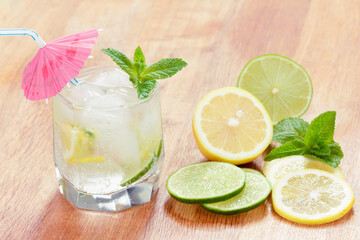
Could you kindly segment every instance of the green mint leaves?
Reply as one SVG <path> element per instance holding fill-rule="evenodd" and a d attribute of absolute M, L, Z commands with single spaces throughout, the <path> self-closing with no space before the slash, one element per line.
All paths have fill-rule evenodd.
<path fill-rule="evenodd" d="M 300 118 L 296 117 L 292 117 L 281 121 L 277 124 L 274 127 L 273 140 L 281 143 L 284 144 L 288 142 L 296 139 L 300 140 L 304 140 L 305 135 L 307 130 L 309 126 L 309 123 Z"/>
<path fill-rule="evenodd" d="M 137 82 L 137 88 L 138 98 L 141 99 L 146 99 L 148 97 L 152 90 L 156 85 L 156 80 L 147 80 L 149 81 L 141 82 Z"/>
<path fill-rule="evenodd" d="M 175 74 L 188 64 L 181 59 L 177 58 L 169 58 L 167 59 L 163 59 L 151 65 L 144 71 L 143 78 L 144 81 L 148 80 L 161 79 L 169 78 Z"/>
<path fill-rule="evenodd" d="M 145 57 L 139 45 L 135 51 L 134 55 L 133 60 L 129 59 L 126 55 L 117 50 L 109 48 L 105 49 L 102 49 L 103 52 L 111 57 L 115 63 L 127 73 L 129 74 L 130 80 L 136 87 L 139 99 L 146 99 L 156 85 L 156 80 L 168 78 L 174 75 L 188 64 L 180 58 L 171 58 L 163 59 L 153 64 L 148 67 L 146 64 Z"/>
<path fill-rule="evenodd" d="M 284 144 L 273 150 L 265 157 L 264 161 L 270 161 L 274 159 L 292 155 L 303 155 L 317 159 L 333 167 L 337 167 L 343 157 L 343 153 L 338 143 L 333 140 L 336 112 L 332 111 L 328 111 L 315 118 L 310 124 L 300 118 L 296 117 L 285 119 L 274 126 L 273 140 Z"/>

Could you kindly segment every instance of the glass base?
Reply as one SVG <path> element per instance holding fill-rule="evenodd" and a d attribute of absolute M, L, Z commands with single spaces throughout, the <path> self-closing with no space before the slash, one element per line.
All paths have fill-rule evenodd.
<path fill-rule="evenodd" d="M 60 192 L 62 193 L 67 200 L 77 207 L 83 209 L 101 211 L 106 211 L 115 212 L 127 209 L 131 207 L 136 206 L 150 202 L 156 193 L 158 189 L 159 181 L 159 170 L 149 176 L 145 180 L 140 179 L 140 180 L 130 185 L 119 191 L 110 194 L 102 195 L 88 194 L 78 191 L 67 179 L 62 176 L 56 167 L 56 174 L 58 179 Z"/>

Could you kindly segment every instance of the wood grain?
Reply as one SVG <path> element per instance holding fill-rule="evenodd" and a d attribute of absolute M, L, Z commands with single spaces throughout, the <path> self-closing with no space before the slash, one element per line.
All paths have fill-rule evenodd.
<path fill-rule="evenodd" d="M 212 239 L 343 239 L 354 240 L 360 238 L 360 208 L 358 202 L 345 217 L 333 223 L 317 226 L 305 226 L 292 223 L 278 216 L 272 209 L 270 201 L 250 212 L 233 216 L 224 216 L 208 213 L 199 206 L 179 203 L 170 197 L 165 188 L 165 181 L 172 172 L 185 165 L 205 160 L 196 147 L 191 128 L 192 115 L 197 102 L 210 90 L 226 86 L 234 86 L 242 68 L 248 60 L 263 53 L 278 53 L 294 59 L 307 69 L 313 81 L 314 93 L 312 103 L 304 118 L 308 121 L 326 110 L 337 110 L 337 117 L 335 139 L 342 145 L 345 156 L 341 165 L 347 180 L 353 188 L 356 200 L 360 199 L 360 153 L 359 149 L 360 109 L 360 70 L 358 66 L 360 61 L 360 1 L 354 0 L 291 0 L 287 1 L 239 0 L 208 0 L 196 1 L 192 0 L 170 1 L 165 0 L 105 1 L 26 1 L 0 0 L 0 28 L 19 28 L 26 27 L 38 31 L 46 41 L 79 31 L 95 28 L 104 28 L 93 51 L 94 58 L 87 61 L 86 66 L 103 65 L 115 65 L 99 51 L 105 47 L 117 48 L 130 55 L 139 44 L 143 48 L 148 62 L 154 62 L 164 57 L 182 57 L 189 63 L 188 67 L 170 80 L 161 81 L 161 92 L 165 150 L 165 158 L 159 191 L 154 200 L 148 204 L 114 214 L 79 210 L 70 205 L 58 191 L 52 156 L 52 115 L 51 104 L 47 105 L 43 102 L 24 102 L 23 92 L 20 87 L 22 70 L 35 54 L 37 47 L 29 37 L 0 37 L 0 203 L 0 239 Z M 263 155 L 246 166 L 261 169 Z"/>

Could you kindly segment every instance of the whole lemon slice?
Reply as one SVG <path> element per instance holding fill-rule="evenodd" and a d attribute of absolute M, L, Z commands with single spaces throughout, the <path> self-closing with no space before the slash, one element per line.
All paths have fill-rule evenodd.
<path fill-rule="evenodd" d="M 272 199 L 274 210 L 281 216 L 293 222 L 307 224 L 319 224 L 331 222 L 340 218 L 350 211 L 354 203 L 354 194 L 349 184 L 344 180 L 334 175 L 324 171 L 315 169 L 305 169 L 287 174 L 276 183 L 272 192 Z"/>
<path fill-rule="evenodd" d="M 271 141 L 273 131 L 272 122 L 267 112 L 263 106 L 253 95 L 246 91 L 235 87 L 229 87 L 220 89 L 211 92 L 202 99 L 197 106 L 193 118 L 193 131 L 196 142 L 201 152 L 206 158 L 210 160 L 228 162 L 234 164 L 243 164 L 252 161 L 262 153 L 267 147 Z"/>

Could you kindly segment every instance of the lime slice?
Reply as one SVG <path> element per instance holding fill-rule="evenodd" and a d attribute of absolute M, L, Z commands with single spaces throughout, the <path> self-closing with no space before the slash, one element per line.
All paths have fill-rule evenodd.
<path fill-rule="evenodd" d="M 214 213 L 224 214 L 227 215 L 239 213 L 246 212 L 255 208 L 259 206 L 264 203 L 271 191 L 271 187 L 269 183 L 265 177 L 259 172 L 255 170 L 251 169 L 243 168 L 246 174 L 246 179 L 245 188 L 236 196 L 225 201 L 208 204 L 201 205 L 207 210 Z"/>
<path fill-rule="evenodd" d="M 179 169 L 168 178 L 166 186 L 170 195 L 179 201 L 185 203 L 196 203 L 200 204 L 207 203 L 211 203 L 226 200 L 240 193 L 244 186 L 246 177 L 244 171 L 232 164 L 220 162 L 204 162 L 202 163 L 192 164 Z"/>
<path fill-rule="evenodd" d="M 156 162 L 159 158 L 161 154 L 162 148 L 162 140 L 160 140 L 158 150 L 156 154 L 152 157 L 149 163 L 148 163 L 144 169 L 143 169 L 137 174 L 133 177 L 122 184 L 120 185 L 123 186 L 130 185 L 138 180 L 148 172 L 151 168 L 154 162 Z"/>
<path fill-rule="evenodd" d="M 295 117 L 300 116 L 306 112 L 310 104 L 313 92 L 311 79 L 305 69 L 291 59 L 275 54 L 267 54 L 255 58 L 251 60 L 246 64 L 239 77 L 237 86 L 250 92 L 255 95 L 264 106 L 275 124 L 281 120 L 290 117 Z"/>

